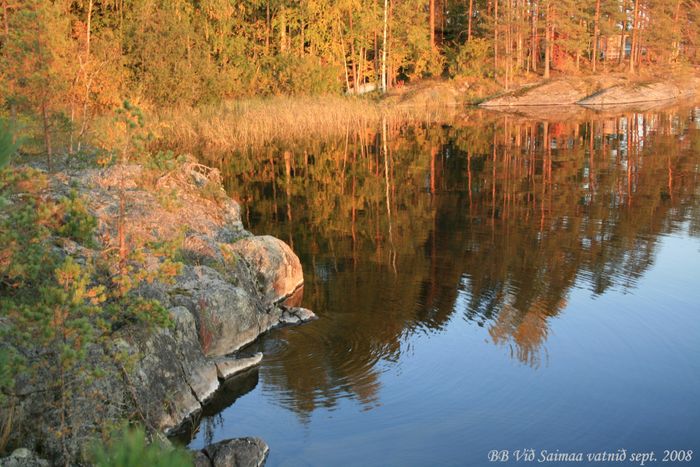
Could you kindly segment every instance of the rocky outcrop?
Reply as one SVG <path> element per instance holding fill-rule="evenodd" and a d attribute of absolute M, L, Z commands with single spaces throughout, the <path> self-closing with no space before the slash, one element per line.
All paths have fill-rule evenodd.
<path fill-rule="evenodd" d="M 147 193 L 137 193 L 143 208 L 134 213 L 140 224 L 156 225 L 149 217 L 161 219 L 173 216 L 187 232 L 184 243 L 189 259 L 172 284 L 153 284 L 144 288 L 143 293 L 158 300 L 169 309 L 175 325 L 173 329 L 162 329 L 147 336 L 130 335 L 130 352 L 141 356 L 132 383 L 143 413 L 148 413 L 153 425 L 167 433 L 175 431 L 186 418 L 200 410 L 226 379 L 261 362 L 262 354 L 238 360 L 233 354 L 265 332 L 277 326 L 295 324 L 315 318 L 313 312 L 287 308 L 280 302 L 303 286 L 303 273 L 299 259 L 285 243 L 271 236 L 254 236 L 242 229 L 240 218 L 240 210 L 232 200 L 221 194 L 215 203 L 198 195 L 199 186 L 208 186 L 212 179 L 218 183 L 218 175 L 202 181 L 201 169 L 196 169 L 190 177 L 182 173 L 162 179 L 186 194 L 187 202 L 167 213 L 155 206 Z M 169 228 L 158 224 L 161 234 Z M 109 230 L 110 226 L 106 220 L 102 227 Z"/>
<path fill-rule="evenodd" d="M 96 378 L 91 389 L 96 396 L 74 401 L 75 427 L 96 427 L 125 416 L 136 417 L 151 428 L 167 434 L 174 432 L 194 414 L 198 413 L 227 379 L 261 363 L 262 354 L 241 358 L 236 353 L 263 333 L 277 326 L 293 325 L 316 318 L 311 311 L 282 303 L 284 299 L 298 292 L 304 283 L 300 260 L 284 242 L 269 236 L 256 237 L 242 228 L 239 206 L 222 191 L 218 172 L 189 160 L 174 171 L 154 176 L 139 166 L 114 167 L 103 170 L 93 169 L 57 174 L 51 196 L 59 196 L 70 186 L 81 194 L 97 219 L 100 238 L 109 247 L 117 244 L 118 189 L 126 193 L 128 207 L 125 218 L 129 236 L 143 244 L 181 239 L 179 252 L 185 264 L 172 282 L 143 282 L 136 291 L 144 298 L 157 299 L 170 313 L 172 327 L 151 330 L 129 324 L 118 330 L 110 345 L 94 347 L 90 353 L 95 365 L 107 369 L 108 378 Z M 29 395 L 18 406 L 15 424 L 22 439 L 13 439 L 14 444 L 39 448 L 41 452 L 60 452 L 61 447 L 51 443 L 49 434 L 55 427 L 32 426 L 31 421 L 41 409 L 41 396 Z M 263 441 L 251 438 L 213 445 L 206 452 L 211 465 L 262 465 L 268 449 Z M 66 241 L 64 253 L 84 263 L 97 253 L 89 248 Z M 89 429 L 75 428 L 72 449 L 78 453 L 89 440 Z M 156 269 L 163 260 L 161 256 L 144 248 L 143 268 Z"/>
<path fill-rule="evenodd" d="M 562 106 L 582 106 L 592 107 L 635 104 L 645 102 L 656 102 L 677 99 L 694 95 L 698 86 L 697 80 L 689 79 L 682 82 L 664 81 L 653 79 L 645 82 L 631 81 L 624 76 L 606 75 L 581 78 L 559 78 L 523 86 L 517 89 L 492 98 L 480 104 L 483 107 L 500 109 L 505 108 L 547 107 Z"/>
<path fill-rule="evenodd" d="M 592 94 L 620 82 L 620 78 L 602 77 L 578 78 L 570 78 L 554 79 L 526 85 L 483 102 L 481 106 L 486 107 L 543 106 L 572 105 Z"/>
<path fill-rule="evenodd" d="M 637 83 L 630 85 L 619 85 L 601 91 L 595 94 L 582 99 L 577 103 L 587 106 L 603 106 L 633 104 L 647 102 L 652 102 L 672 100 L 694 95 L 694 89 L 684 88 L 672 82 L 648 82 L 646 83 Z"/>
<path fill-rule="evenodd" d="M 210 445 L 195 453 L 194 462 L 196 467 L 260 467 L 264 465 L 269 451 L 267 444 L 259 438 L 254 438 L 242 438 L 230 440 L 226 440 Z"/>
<path fill-rule="evenodd" d="M 195 317 L 198 336 L 201 342 L 203 352 L 208 356 L 218 356 L 230 354 L 251 342 L 274 324 L 274 317 L 271 313 L 272 302 L 264 301 L 257 291 L 258 286 L 247 267 L 239 261 L 227 272 L 238 279 L 234 282 L 220 272 L 208 266 L 186 266 L 182 272 L 176 279 L 174 286 L 167 289 L 168 297 L 162 301 L 185 307 Z"/>

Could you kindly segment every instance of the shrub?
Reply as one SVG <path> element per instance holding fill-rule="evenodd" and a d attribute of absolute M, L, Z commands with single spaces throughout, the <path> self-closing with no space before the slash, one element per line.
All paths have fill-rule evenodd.
<path fill-rule="evenodd" d="M 173 244 L 149 245 L 131 251 L 119 273 L 115 275 L 115 252 L 111 249 L 102 251 L 102 256 L 89 253 L 75 258 L 58 248 L 57 238 L 65 237 L 97 248 L 94 235 L 97 222 L 75 191 L 67 198 L 58 200 L 42 195 L 41 187 L 45 186 L 44 176 L 30 169 L 0 170 L 0 196 L 7 196 L 10 209 L 0 209 L 0 345 L 0 449 L 7 438 L 4 434 L 10 428 L 17 436 L 21 436 L 21 427 L 12 427 L 12 410 L 30 381 L 32 390 L 43 394 L 37 423 L 42 425 L 62 447 L 62 463 L 75 462 L 80 456 L 69 441 L 75 434 L 89 432 L 96 436 L 100 427 L 71 425 L 76 402 L 89 396 L 93 379 L 108 375 L 105 369 L 113 368 L 108 357 L 92 350 L 109 345 L 114 331 L 129 322 L 144 327 L 166 327 L 172 324 L 167 311 L 158 301 L 141 298 L 134 289 L 144 282 L 168 281 L 179 272 L 180 264 L 172 260 Z M 147 268 L 144 247 L 159 260 L 156 268 Z"/>
<path fill-rule="evenodd" d="M 265 60 L 262 73 L 270 78 L 267 82 L 267 89 L 261 89 L 262 93 L 278 95 L 306 95 L 329 94 L 339 92 L 338 77 L 341 72 L 331 65 L 322 63 L 319 59 L 311 56 L 306 56 L 302 58 L 284 55 L 278 55 Z"/>
<path fill-rule="evenodd" d="M 486 39 L 473 39 L 464 44 L 448 51 L 448 69 L 451 77 L 459 76 L 477 78 L 491 78 L 494 76 L 493 61 L 493 52 L 490 41 Z"/>
<path fill-rule="evenodd" d="M 13 134 L 8 125 L 5 121 L 0 119 L 0 170 L 9 164 L 10 158 L 17 151 L 19 144 L 15 140 Z"/>
<path fill-rule="evenodd" d="M 90 215 L 84 203 L 78 196 L 77 191 L 71 190 L 69 197 L 65 198 L 58 203 L 59 212 L 61 213 L 63 218 L 61 223 L 56 232 L 61 236 L 69 238 L 86 246 L 92 247 L 95 246 L 93 233 L 97 225 L 97 221 L 94 216 Z"/>
<path fill-rule="evenodd" d="M 96 446 L 93 450 L 94 466 L 99 467 L 138 467 L 142 466 L 159 467 L 179 467 L 192 466 L 193 462 L 189 453 L 181 448 L 173 448 L 157 442 L 147 444 L 144 430 L 139 427 L 132 429 L 125 428 L 114 436 L 111 441 L 103 445 Z"/>

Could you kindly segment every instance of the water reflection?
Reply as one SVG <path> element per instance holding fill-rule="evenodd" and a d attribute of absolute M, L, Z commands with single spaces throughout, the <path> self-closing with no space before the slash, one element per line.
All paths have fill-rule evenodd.
<path fill-rule="evenodd" d="M 464 317 L 465 326 L 486 327 L 491 344 L 504 347 L 514 360 L 535 369 L 546 365 L 550 320 L 565 311 L 572 290 L 585 287 L 594 298 L 612 290 L 631 291 L 654 262 L 660 236 L 684 229 L 697 237 L 700 230 L 698 167 L 700 144 L 698 111 L 690 109 L 661 112 L 634 112 L 612 116 L 587 113 L 584 120 L 551 121 L 474 111 L 449 125 L 403 125 L 392 121 L 378 129 L 353 130 L 338 139 L 272 146 L 257 154 L 237 154 L 222 167 L 229 192 L 243 201 L 247 222 L 253 231 L 274 234 L 288 242 L 301 257 L 305 272 L 304 305 L 316 311 L 322 319 L 293 332 L 282 331 L 256 345 L 267 355 L 259 376 L 265 393 L 274 393 L 275 402 L 297 413 L 303 422 L 318 408 L 334 409 L 342 399 L 351 399 L 365 409 L 381 406 L 382 373 L 411 351 L 411 336 L 442 333 L 455 314 Z"/>

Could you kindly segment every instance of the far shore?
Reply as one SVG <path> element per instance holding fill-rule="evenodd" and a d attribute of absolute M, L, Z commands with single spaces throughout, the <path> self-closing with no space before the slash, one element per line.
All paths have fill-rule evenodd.
<path fill-rule="evenodd" d="M 656 110 L 694 99 L 700 88 L 700 77 L 693 72 L 686 71 L 667 77 L 659 75 L 629 76 L 622 74 L 609 74 L 569 77 L 554 77 L 546 81 L 534 75 L 509 91 L 502 90 L 494 80 L 471 80 L 463 79 L 441 80 L 425 80 L 390 90 L 386 95 L 372 94 L 357 96 L 275 97 L 230 101 L 204 106 L 156 111 L 153 120 L 161 147 L 179 152 L 213 156 L 249 151 L 312 138 L 341 137 L 358 134 L 372 128 L 378 128 L 384 118 L 392 124 L 441 122 L 448 123 L 461 119 L 466 109 L 477 108 L 516 114 L 526 118 L 549 120 L 558 119 L 587 119 L 603 114 Z"/>

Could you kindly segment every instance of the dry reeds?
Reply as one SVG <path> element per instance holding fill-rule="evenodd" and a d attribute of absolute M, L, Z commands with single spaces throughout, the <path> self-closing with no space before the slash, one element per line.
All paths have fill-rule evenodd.
<path fill-rule="evenodd" d="M 310 138 L 327 138 L 378 126 L 384 116 L 393 121 L 435 121 L 438 115 L 445 113 L 445 109 L 432 107 L 386 106 L 379 102 L 370 99 L 351 97 L 326 96 L 301 98 L 280 97 L 234 101 L 187 110 L 168 110 L 157 115 L 159 144 L 169 149 L 195 154 L 220 154 L 253 149 L 273 143 L 282 143 Z"/>

